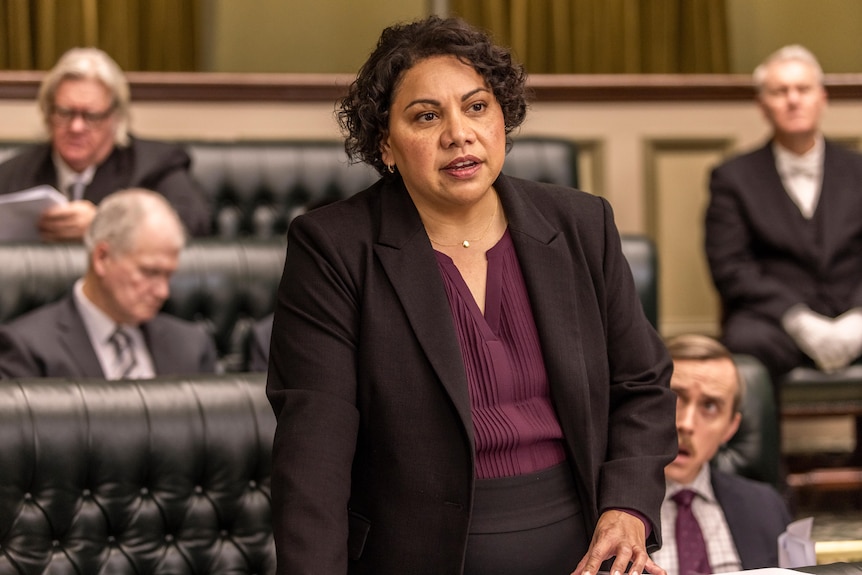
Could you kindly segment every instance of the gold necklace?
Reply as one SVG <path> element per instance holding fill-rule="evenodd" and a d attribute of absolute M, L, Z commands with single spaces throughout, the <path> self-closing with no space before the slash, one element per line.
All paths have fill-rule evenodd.
<path fill-rule="evenodd" d="M 460 246 L 464 248 L 469 248 L 472 243 L 479 242 L 486 236 L 496 217 L 499 206 L 499 200 L 497 200 L 493 214 L 485 229 L 479 237 L 472 240 L 466 239 L 460 242 L 451 244 L 447 244 L 439 242 L 430 237 L 430 233 L 428 236 L 430 241 L 435 244 L 442 247 L 451 247 Z"/>

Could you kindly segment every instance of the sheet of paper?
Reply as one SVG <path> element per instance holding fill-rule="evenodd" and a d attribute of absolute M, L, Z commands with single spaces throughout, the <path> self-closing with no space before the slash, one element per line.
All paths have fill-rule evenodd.
<path fill-rule="evenodd" d="M 39 186 L 8 194 L 0 194 L 0 241 L 40 241 L 37 224 L 40 216 L 44 210 L 52 206 L 68 203 L 67 198 L 56 189 L 50 186 Z"/>
<path fill-rule="evenodd" d="M 782 568 L 761 568 L 759 569 L 753 569 L 734 572 L 723 573 L 722 575 L 799 575 L 801 572 L 790 569 Z"/>
<path fill-rule="evenodd" d="M 779 566 L 789 568 L 809 566 L 816 564 L 815 545 L 811 538 L 811 534 L 813 523 L 813 517 L 809 517 L 792 522 L 788 525 L 786 531 L 778 537 Z"/>

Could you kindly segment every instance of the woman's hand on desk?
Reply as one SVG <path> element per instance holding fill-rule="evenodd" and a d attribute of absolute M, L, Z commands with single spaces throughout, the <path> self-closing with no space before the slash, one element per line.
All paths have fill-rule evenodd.
<path fill-rule="evenodd" d="M 625 573 L 630 561 L 629 575 L 640 575 L 646 570 L 653 575 L 666 575 L 665 571 L 651 560 L 647 552 L 645 542 L 646 538 L 643 521 L 639 518 L 622 510 L 608 510 L 600 516 L 589 548 L 586 555 L 580 562 L 572 575 L 597 575 L 603 562 L 611 557 L 615 557 L 610 573 L 614 575 Z"/>

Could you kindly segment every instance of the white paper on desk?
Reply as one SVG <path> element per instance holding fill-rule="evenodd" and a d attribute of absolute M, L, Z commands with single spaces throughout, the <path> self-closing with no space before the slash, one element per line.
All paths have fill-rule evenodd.
<path fill-rule="evenodd" d="M 43 211 L 49 207 L 68 203 L 68 199 L 52 186 L 44 185 L 9 194 L 0 194 L 0 241 L 36 241 L 40 239 L 38 227 L 38 221 Z"/>
<path fill-rule="evenodd" d="M 731 572 L 722 573 L 722 575 L 800 575 L 801 572 L 789 569 L 779 568 L 759 568 L 757 569 L 753 569 Z"/>
<path fill-rule="evenodd" d="M 813 522 L 813 516 L 792 522 L 788 525 L 786 531 L 778 536 L 779 566 L 783 568 L 791 568 L 815 565 L 816 561 L 815 544 L 811 537 Z"/>

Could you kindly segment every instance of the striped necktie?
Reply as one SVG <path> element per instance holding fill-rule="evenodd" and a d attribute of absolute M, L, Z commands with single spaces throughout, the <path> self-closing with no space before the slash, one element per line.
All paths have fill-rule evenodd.
<path fill-rule="evenodd" d="M 137 364 L 137 360 L 131 336 L 124 330 L 118 326 L 109 339 L 114 349 L 115 355 L 115 367 L 114 374 L 116 379 L 127 379 L 131 377 Z"/>
<path fill-rule="evenodd" d="M 77 177 L 67 188 L 67 195 L 70 201 L 81 200 L 83 197 L 85 191 L 86 185 L 81 177 Z"/>

